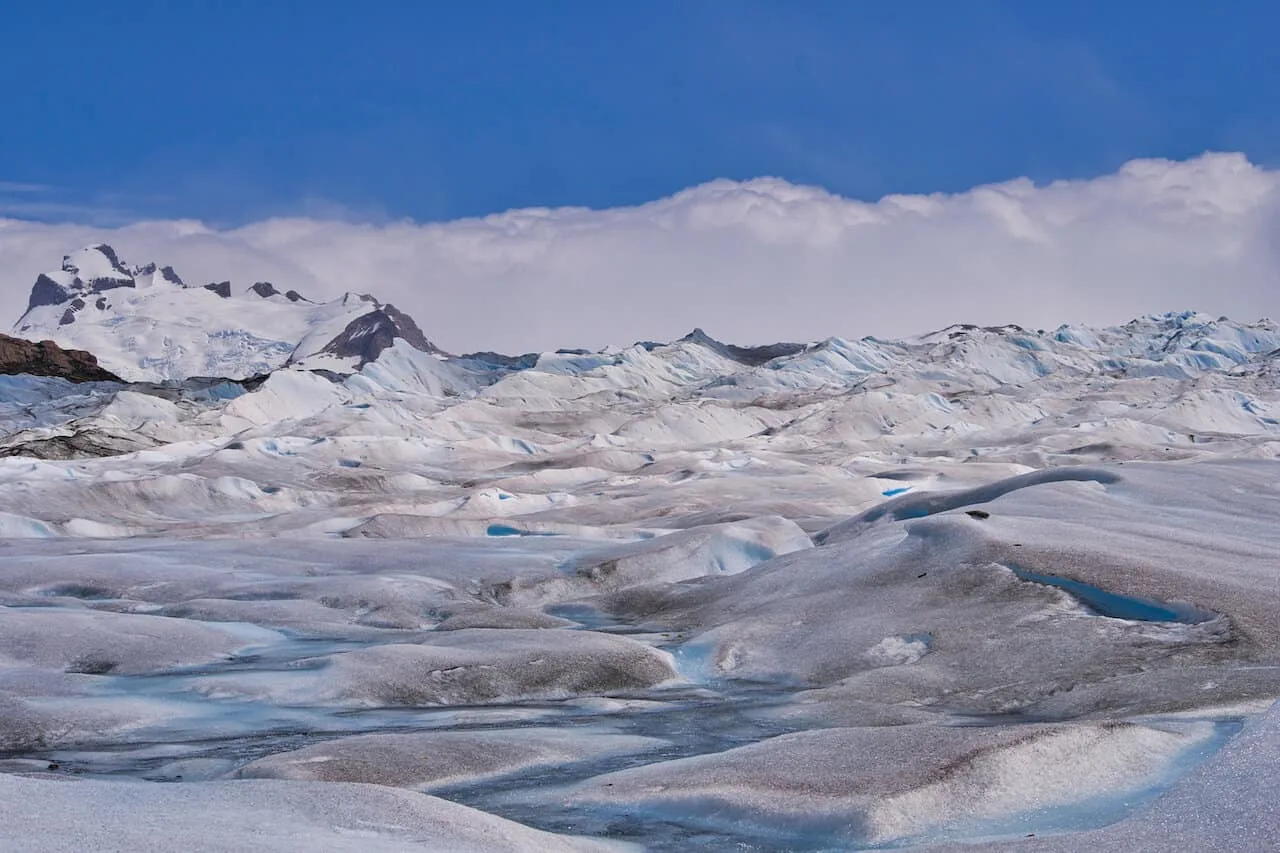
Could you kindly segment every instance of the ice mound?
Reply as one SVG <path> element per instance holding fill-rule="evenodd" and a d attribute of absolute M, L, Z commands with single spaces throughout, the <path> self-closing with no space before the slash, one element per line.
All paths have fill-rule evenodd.
<path fill-rule="evenodd" d="M 778 556 L 813 547 L 810 539 L 798 525 L 786 519 L 766 516 L 737 522 L 700 526 L 633 543 L 596 550 L 563 564 L 556 576 L 545 578 L 529 577 L 502 584 L 494 590 L 496 595 L 503 603 L 542 604 L 608 593 L 634 586 L 670 583 L 706 576 L 734 575 Z"/>
<path fill-rule="evenodd" d="M 329 680 L 334 695 L 343 699 L 392 705 L 465 704 L 536 697 L 607 694 L 650 687 L 676 677 L 669 655 L 633 640 L 584 631 L 501 629 L 467 629 L 445 633 L 419 645 L 390 645 L 350 653 L 333 658 Z"/>
<path fill-rule="evenodd" d="M 289 680 L 220 678 L 207 680 L 205 689 L 213 695 L 265 693 L 277 700 L 292 703 L 339 703 L 379 707 L 394 706 L 466 705 L 536 698 L 561 698 L 578 695 L 604 695 L 649 688 L 677 677 L 670 655 L 629 638 L 584 631 L 557 629 L 504 629 L 470 628 L 427 634 L 416 644 L 394 643 L 357 649 L 315 661 L 322 667 Z"/>
<path fill-rule="evenodd" d="M 0 652 L 0 751 L 12 753 L 30 753 L 82 744 L 126 743 L 142 729 L 167 725 L 182 714 L 180 708 L 165 699 L 103 689 L 108 679 L 100 676 L 54 670 L 13 660 Z"/>
<path fill-rule="evenodd" d="M 97 675 L 123 675 L 147 673 L 175 667 L 220 660 L 245 647 L 279 639 L 279 634 L 259 627 L 239 625 L 211 625 L 147 615 L 127 614 L 96 610 L 69 610 L 51 607 L 22 609 L 0 607 L 0 656 L 55 670 Z"/>
<path fill-rule="evenodd" d="M 1280 817 L 1277 813 L 1274 792 L 1280 781 L 1280 766 L 1274 758 L 1280 749 L 1280 706 L 1276 706 L 1247 724 L 1244 730 L 1211 759 L 1177 782 L 1166 794 L 1130 816 L 1104 828 L 1073 832 L 1038 834 L 1033 838 L 985 839 L 982 850 L 1034 853 L 1088 853 L 1099 850 L 1123 850 L 1135 853 L 1164 853 L 1172 842 L 1179 848 L 1216 853 L 1274 849 L 1280 836 Z M 924 847 L 933 853 L 973 851 L 976 845 L 960 843 Z"/>
<path fill-rule="evenodd" d="M 665 742 L 656 738 L 622 735 L 582 728 L 571 732 L 547 728 L 531 727 L 508 731 L 442 732 L 361 735 L 329 741 L 295 751 L 275 754 L 249 763 L 236 771 L 236 778 L 268 778 L 325 781 L 361 782 L 425 790 L 543 767 L 571 763 L 604 756 L 645 752 L 665 746 Z"/>
<path fill-rule="evenodd" d="M 413 849 L 451 853 L 578 853 L 630 849 L 625 846 L 544 833 L 477 810 L 426 795 L 382 786 L 264 780 L 163 785 L 120 781 L 55 780 L 0 774 L 0 822 L 11 829 L 21 828 L 21 849 L 30 853 L 98 849 L 126 849 L 132 851 L 171 851 L 175 849 L 219 853 L 257 849 L 306 853 L 319 850 L 359 853 Z"/>
<path fill-rule="evenodd" d="M 0 750 L 14 753 L 35 754 L 82 745 L 104 746 L 129 744 L 142 730 L 162 728 L 183 716 L 182 709 L 171 703 L 144 698 L 97 695 L 90 685 L 81 685 L 78 691 L 53 690 L 54 695 L 0 696 Z M 0 678 L 1 685 L 9 679 Z"/>
<path fill-rule="evenodd" d="M 0 513 L 0 536 L 6 539 L 29 538 L 47 538 L 59 535 L 58 531 L 49 525 L 39 520 L 8 513 Z"/>
<path fill-rule="evenodd" d="M 576 628 L 578 623 L 537 610 L 512 606 L 497 606 L 477 602 L 471 605 L 460 604 L 447 611 L 447 616 L 434 626 L 436 631 L 450 631 L 472 628 L 529 629 Z"/>
<path fill-rule="evenodd" d="M 791 831 L 826 834 L 845 843 L 876 845 L 916 838 L 952 827 L 1013 818 L 1021 813 L 1073 806 L 1103 795 L 1121 797 L 1139 792 L 1164 780 L 1173 761 L 1213 738 L 1214 726 L 1208 723 L 1187 723 L 1161 727 L 1121 724 L 1005 727 L 896 727 L 819 730 L 786 735 L 713 755 L 680 759 L 594 777 L 568 796 L 614 808 L 689 814 L 706 823 L 754 821 L 782 833 L 782 844 L 792 840 Z"/>

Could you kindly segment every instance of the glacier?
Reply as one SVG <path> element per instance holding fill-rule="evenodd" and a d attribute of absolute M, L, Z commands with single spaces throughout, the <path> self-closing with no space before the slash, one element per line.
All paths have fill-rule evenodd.
<path fill-rule="evenodd" d="M 169 849 L 711 850 L 990 849 L 1266 850 L 1280 844 L 1275 805 L 1280 631 L 1280 327 L 1184 312 L 1147 316 L 1113 328 L 958 325 L 915 337 L 731 346 L 698 329 L 678 341 L 518 355 L 443 353 L 410 318 L 366 295 L 318 304 L 272 286 L 189 286 L 169 267 L 128 267 L 109 246 L 76 251 L 37 282 L 15 335 L 88 352 L 117 379 L 33 375 L 16 366 L 0 377 L 0 786 L 6 850 Z"/>

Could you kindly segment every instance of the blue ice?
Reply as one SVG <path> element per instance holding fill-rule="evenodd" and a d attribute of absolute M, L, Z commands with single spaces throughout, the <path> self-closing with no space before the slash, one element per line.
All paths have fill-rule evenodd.
<path fill-rule="evenodd" d="M 1207 621 L 1213 616 L 1187 605 L 1166 603 L 1118 594 L 1073 579 L 1031 572 L 1016 566 L 1009 566 L 1015 575 L 1023 580 L 1056 587 L 1064 590 L 1101 616 L 1120 619 L 1156 622 L 1176 622 L 1195 624 Z"/>

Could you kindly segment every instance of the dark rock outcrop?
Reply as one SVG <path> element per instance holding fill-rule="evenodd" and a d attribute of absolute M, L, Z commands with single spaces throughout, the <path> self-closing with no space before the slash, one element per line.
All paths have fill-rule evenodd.
<path fill-rule="evenodd" d="M 119 377 L 100 367 L 95 356 L 88 352 L 79 350 L 65 350 L 51 341 L 33 342 L 0 334 L 0 374 L 10 375 L 25 374 L 65 378 L 73 382 L 98 381 L 122 381 Z"/>
<path fill-rule="evenodd" d="M 124 279 L 109 277 L 101 277 L 88 280 L 88 292 L 97 293 L 101 293 L 108 290 L 119 288 L 136 288 L 136 283 L 133 278 Z"/>
<path fill-rule="evenodd" d="M 427 353 L 444 354 L 440 349 L 427 339 L 412 317 L 400 311 L 390 304 L 386 304 L 380 309 L 390 319 L 395 326 L 399 336 L 416 349 Z"/>
<path fill-rule="evenodd" d="M 264 299 L 276 295 L 280 295 L 280 291 L 270 282 L 257 282 L 249 289 Z"/>
<path fill-rule="evenodd" d="M 182 287 L 186 286 L 182 279 L 176 272 L 172 266 L 158 267 L 161 279 L 175 285 Z M 133 276 L 154 274 L 157 270 L 157 265 L 153 262 L 148 263 L 136 268 Z"/>
<path fill-rule="evenodd" d="M 697 328 L 680 340 L 698 344 L 712 350 L 722 356 L 744 365 L 753 367 L 762 365 L 776 358 L 794 355 L 807 349 L 807 344 L 783 342 L 760 346 L 746 347 L 723 343 L 706 334 L 701 328 Z"/>
<path fill-rule="evenodd" d="M 320 351 L 340 358 L 357 357 L 361 367 L 373 361 L 398 338 L 405 340 L 409 345 L 423 352 L 435 354 L 444 354 L 441 350 L 428 340 L 412 318 L 397 309 L 393 305 L 385 304 L 351 321 L 344 330 Z"/>
<path fill-rule="evenodd" d="M 211 291 L 223 298 L 231 298 L 231 285 L 230 281 L 223 281 L 204 285 L 204 289 Z"/>
<path fill-rule="evenodd" d="M 58 283 L 45 274 L 39 274 L 30 294 L 27 310 L 28 312 L 37 307 L 60 304 L 73 296 L 73 292 Z"/>
<path fill-rule="evenodd" d="M 529 369 L 536 365 L 539 358 L 539 353 L 528 353 L 518 356 L 511 356 L 489 351 L 482 351 L 462 355 L 457 358 L 473 362 L 488 369 L 502 369 L 515 371 Z"/>
<path fill-rule="evenodd" d="M 134 433 L 130 434 L 116 433 L 100 430 L 81 430 L 72 434 L 20 441 L 11 445 L 0 447 L 0 458 L 13 457 L 23 457 L 50 460 L 64 460 L 109 457 L 137 451 L 157 446 L 157 442 Z"/>

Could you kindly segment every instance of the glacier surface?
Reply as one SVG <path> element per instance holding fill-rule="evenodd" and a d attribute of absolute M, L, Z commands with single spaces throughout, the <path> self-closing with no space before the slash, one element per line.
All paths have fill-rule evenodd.
<path fill-rule="evenodd" d="M 274 292 L 226 296 L 91 249 L 69 257 L 24 321 L 38 337 L 66 300 L 86 301 L 56 332 L 131 382 L 72 383 L 54 377 L 0 377 L 0 816 L 16 849 L 817 850 L 877 848 L 1054 850 L 1271 849 L 1280 843 L 1275 807 L 1280 644 L 1280 328 L 1184 313 L 1146 317 L 1117 328 L 953 327 L 915 338 L 733 347 L 698 331 L 674 343 L 524 355 L 448 355 L 410 342 L 401 323 L 374 352 L 310 359 L 374 304 L 314 306 Z M 258 304 L 279 345 L 210 347 L 198 336 L 217 327 L 191 305 Z M 163 347 L 136 329 L 155 322 Z"/>

